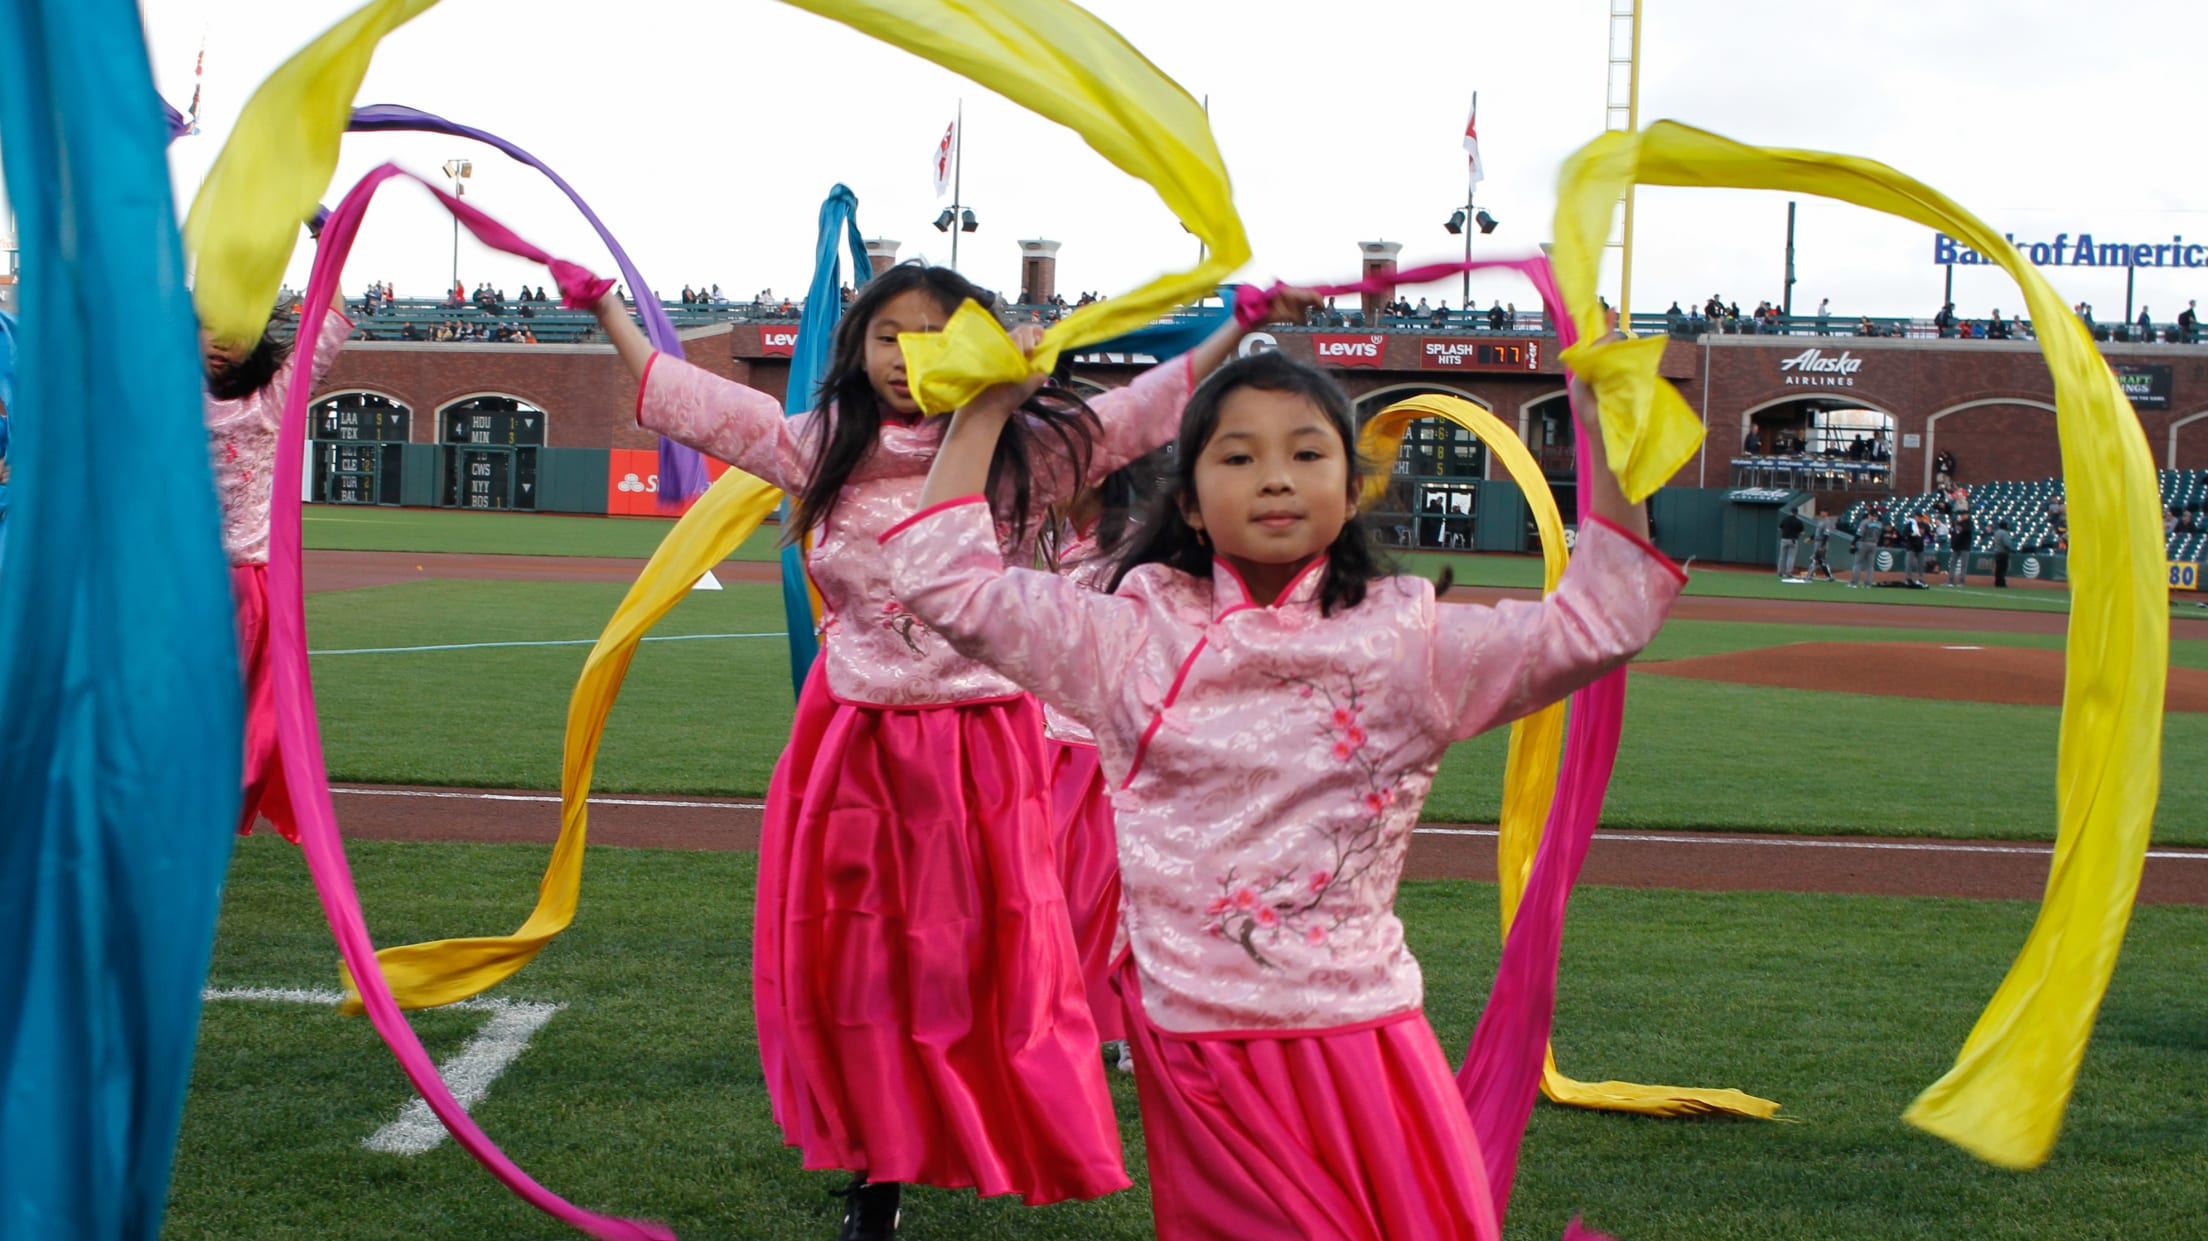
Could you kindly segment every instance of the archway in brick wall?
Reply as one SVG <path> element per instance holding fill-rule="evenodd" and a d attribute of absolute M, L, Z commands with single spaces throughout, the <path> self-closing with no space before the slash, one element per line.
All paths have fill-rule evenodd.
<path fill-rule="evenodd" d="M 2163 463 L 2164 468 L 2178 470 L 2208 470 L 2208 409 L 2178 417 L 2170 423 L 2168 434 L 2167 455 Z"/>
<path fill-rule="evenodd" d="M 1928 492 L 1933 484 L 1933 460 L 1940 451 L 1954 455 L 1958 477 L 1965 485 L 1997 481 L 2031 481 L 2062 476 L 2062 466 L 2054 405 L 2028 398 L 1987 398 L 1951 406 L 1927 416 L 1921 478 L 1912 481 Z"/>

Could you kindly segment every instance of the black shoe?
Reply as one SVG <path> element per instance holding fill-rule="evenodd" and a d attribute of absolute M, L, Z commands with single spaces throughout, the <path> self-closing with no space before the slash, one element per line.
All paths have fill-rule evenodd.
<path fill-rule="evenodd" d="M 894 1182 L 875 1183 L 867 1181 L 862 1174 L 840 1193 L 847 1204 L 837 1241 L 895 1241 L 901 1214 L 900 1208 L 901 1184 Z"/>

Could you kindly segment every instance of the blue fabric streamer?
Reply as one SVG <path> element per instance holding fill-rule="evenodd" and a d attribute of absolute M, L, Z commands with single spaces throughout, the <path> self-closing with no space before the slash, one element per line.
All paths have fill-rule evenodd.
<path fill-rule="evenodd" d="M 221 892 L 240 807 L 243 715 L 232 605 L 205 436 L 196 333 L 140 12 L 133 0 L 16 0 L 0 5 L 0 143 L 24 250 L 21 410 L 13 425 L 14 529 L 6 590 L 0 590 L 0 1206 L 0 1237 L 157 1240 L 181 1120 Z"/>
<path fill-rule="evenodd" d="M 834 335 L 842 314 L 841 251 L 847 248 L 852 265 L 854 289 L 871 277 L 872 269 L 856 219 L 856 195 L 840 182 L 834 185 L 820 208 L 814 273 L 806 298 L 786 384 L 785 411 L 791 416 L 811 410 L 831 354 Z M 819 649 L 801 549 L 793 545 L 782 549 L 781 564 L 793 692 L 800 692 Z M 793 506 L 786 499 L 781 513 L 786 524 Z"/>
<path fill-rule="evenodd" d="M 18 328 L 15 317 L 0 310 L 0 462 L 5 462 L 9 456 L 10 424 L 14 403 L 14 383 L 17 355 L 16 335 Z M 7 482 L 0 482 L 0 553 L 4 553 L 5 526 L 9 486 Z"/>

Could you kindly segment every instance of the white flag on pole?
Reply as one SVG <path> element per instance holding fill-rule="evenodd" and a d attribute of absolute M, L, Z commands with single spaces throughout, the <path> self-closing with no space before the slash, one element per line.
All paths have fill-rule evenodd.
<path fill-rule="evenodd" d="M 948 192 L 952 183 L 952 166 L 956 141 L 957 122 L 955 118 L 947 129 L 934 155 L 933 169 L 935 192 L 939 198 Z"/>
<path fill-rule="evenodd" d="M 1476 184 L 1484 179 L 1484 165 L 1480 157 L 1476 125 L 1476 92 L 1472 108 L 1468 116 L 1463 142 L 1464 147 L 1468 155 L 1469 179 L 1471 183 Z"/>

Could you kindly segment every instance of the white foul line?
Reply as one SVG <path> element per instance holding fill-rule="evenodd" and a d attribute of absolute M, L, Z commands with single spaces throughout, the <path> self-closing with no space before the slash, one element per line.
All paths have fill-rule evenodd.
<path fill-rule="evenodd" d="M 508 641 L 394 647 L 309 650 L 310 656 L 325 656 L 470 650 L 515 647 L 595 646 L 600 639 Z M 770 632 L 649 636 L 640 638 L 640 642 L 670 642 L 695 640 L 785 638 L 785 631 Z"/>
<path fill-rule="evenodd" d="M 442 1006 L 450 1009 L 490 1013 L 489 1019 L 464 1045 L 459 1053 L 439 1065 L 439 1075 L 463 1110 L 470 1110 L 486 1096 L 492 1084 L 526 1048 L 531 1039 L 565 1005 L 552 1002 L 473 998 Z M 448 1133 L 425 1101 L 417 1096 L 407 1104 L 398 1117 L 362 1140 L 363 1148 L 376 1152 L 411 1156 L 425 1153 L 444 1141 Z M 270 988 L 207 988 L 202 1000 L 246 1000 L 335 1006 L 344 998 L 338 991 Z"/>
<path fill-rule="evenodd" d="M 543 803 L 559 804 L 562 800 L 559 795 L 372 788 L 332 786 L 331 791 L 334 795 L 374 796 Z M 764 802 L 740 801 L 705 801 L 641 798 L 590 797 L 586 804 L 651 807 L 764 810 Z"/>
<path fill-rule="evenodd" d="M 1854 840 L 1783 839 L 1745 836 L 1684 836 L 1603 831 L 1597 834 L 1596 841 L 1730 846 L 1735 845 L 1874 850 L 1937 853 L 2009 854 L 2048 857 L 2054 852 L 2051 846 L 1968 845 L 1955 843 Z M 1497 829 L 1434 827 L 1415 827 L 1416 834 L 1497 837 Z M 2208 861 L 2208 850 L 2148 850 L 2144 856 L 2150 859 Z"/>

